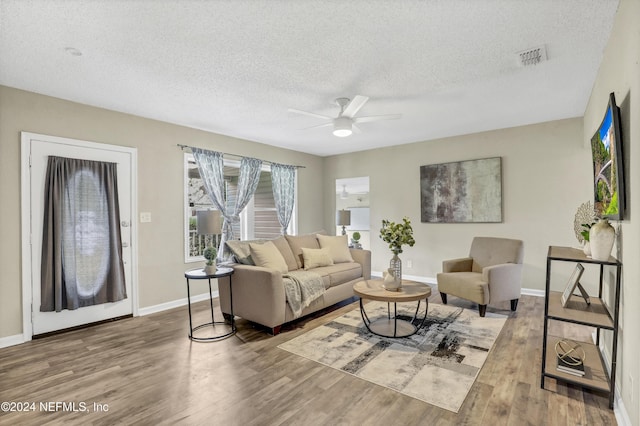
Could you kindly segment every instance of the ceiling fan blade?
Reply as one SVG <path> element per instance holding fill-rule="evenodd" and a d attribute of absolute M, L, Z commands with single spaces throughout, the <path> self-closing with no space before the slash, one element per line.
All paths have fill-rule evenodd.
<path fill-rule="evenodd" d="M 293 109 L 289 108 L 288 111 L 290 113 L 294 113 L 322 119 L 327 119 L 331 120 L 334 118 L 332 117 L 318 114 L 301 110 Z"/>
<path fill-rule="evenodd" d="M 349 103 L 345 108 L 342 116 L 346 117 L 353 118 L 358 111 L 362 108 L 369 98 L 365 96 L 356 95 Z"/>
<path fill-rule="evenodd" d="M 402 117 L 402 114 L 391 114 L 387 115 L 369 116 L 355 118 L 353 119 L 355 123 L 371 122 L 376 121 L 385 120 L 389 120 L 398 119 Z"/>
<path fill-rule="evenodd" d="M 299 130 L 305 130 L 318 128 L 331 126 L 333 124 L 332 122 L 328 122 L 328 123 L 321 124 L 319 125 L 315 125 L 310 127 L 306 127 Z"/>

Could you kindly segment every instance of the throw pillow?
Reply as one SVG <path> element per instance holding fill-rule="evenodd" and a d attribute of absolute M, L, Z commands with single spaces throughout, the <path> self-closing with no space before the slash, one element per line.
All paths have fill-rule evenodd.
<path fill-rule="evenodd" d="M 249 245 L 251 253 L 251 257 L 257 267 L 258 266 L 276 270 L 284 274 L 288 271 L 287 265 L 279 250 L 277 248 L 271 241 L 267 241 L 261 244 L 259 243 L 250 243 Z"/>
<path fill-rule="evenodd" d="M 271 241 L 277 248 L 280 252 L 286 263 L 289 271 L 291 271 L 299 269 L 295 256 L 288 242 L 284 236 L 281 236 Z"/>
<path fill-rule="evenodd" d="M 334 263 L 354 262 L 348 247 L 348 242 L 347 235 L 335 236 L 327 236 L 319 234 L 317 236 L 319 244 L 321 248 L 327 248 L 329 251 Z"/>
<path fill-rule="evenodd" d="M 307 270 L 319 267 L 332 265 L 334 263 L 328 248 L 317 249 L 303 248 L 301 249 L 304 262 L 304 270 Z"/>
<path fill-rule="evenodd" d="M 247 240 L 243 241 L 237 240 L 226 241 L 227 246 L 236 259 L 237 263 L 248 265 L 255 265 L 255 264 L 251 257 L 250 249 L 249 244 L 254 243 L 261 244 L 269 240 Z"/>
<path fill-rule="evenodd" d="M 315 234 L 310 234 L 308 235 L 303 235 L 297 236 L 285 235 L 285 239 L 286 238 L 296 259 L 297 263 L 299 269 L 303 268 L 304 264 L 302 253 L 302 248 L 307 248 L 318 249 L 320 248 Z"/>

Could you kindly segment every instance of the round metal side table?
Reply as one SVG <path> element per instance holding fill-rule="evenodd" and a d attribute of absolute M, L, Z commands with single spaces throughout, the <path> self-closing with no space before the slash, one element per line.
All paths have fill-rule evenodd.
<path fill-rule="evenodd" d="M 233 335 L 236 333 L 236 328 L 233 311 L 232 280 L 232 276 L 235 271 L 231 268 L 220 267 L 212 274 L 206 274 L 202 268 L 189 270 L 184 273 L 187 283 L 188 306 L 189 316 L 189 338 L 193 341 L 216 341 L 224 339 Z M 190 293 L 190 280 L 200 280 L 207 279 L 208 281 L 210 298 L 211 322 L 198 325 L 194 327 L 192 321 L 192 315 Z M 215 321 L 214 316 L 213 299 L 212 295 L 211 278 L 221 278 L 229 276 L 230 311 L 231 319 L 229 324 L 225 321 Z M 206 337 L 194 337 L 194 331 L 207 327 L 211 327 L 214 331 L 216 325 L 226 325 L 230 326 L 230 330 L 222 334 Z"/>

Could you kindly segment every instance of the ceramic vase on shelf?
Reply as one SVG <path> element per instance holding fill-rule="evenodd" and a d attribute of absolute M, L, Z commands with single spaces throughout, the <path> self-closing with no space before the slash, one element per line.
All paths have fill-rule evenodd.
<path fill-rule="evenodd" d="M 591 227 L 589 234 L 589 240 L 592 259 L 603 261 L 608 260 L 612 250 L 615 238 L 615 230 L 605 217 Z"/>
<path fill-rule="evenodd" d="M 590 244 L 588 240 L 585 240 L 583 243 L 583 251 L 586 256 L 591 257 L 591 253 Z"/>
<path fill-rule="evenodd" d="M 402 279 L 402 264 L 401 260 L 396 253 L 394 255 L 390 261 L 389 268 L 389 272 L 393 274 L 395 278 L 401 281 Z"/>

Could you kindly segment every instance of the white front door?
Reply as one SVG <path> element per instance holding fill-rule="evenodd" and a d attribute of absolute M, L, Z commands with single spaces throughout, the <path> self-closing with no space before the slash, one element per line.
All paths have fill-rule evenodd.
<path fill-rule="evenodd" d="M 30 235 L 30 265 L 28 278 L 31 296 L 30 301 L 32 336 L 131 314 L 134 310 L 134 289 L 133 285 L 136 247 L 132 246 L 135 222 L 132 209 L 134 203 L 135 183 L 136 150 L 132 148 L 101 144 L 27 133 L 22 133 L 23 160 L 27 151 L 30 158 L 28 214 L 30 221 L 29 231 Z M 59 312 L 40 312 L 41 292 L 41 260 L 44 208 L 45 176 L 49 156 L 55 156 L 117 163 L 117 175 L 122 241 L 122 248 L 127 298 L 118 302 L 107 303 Z"/>

